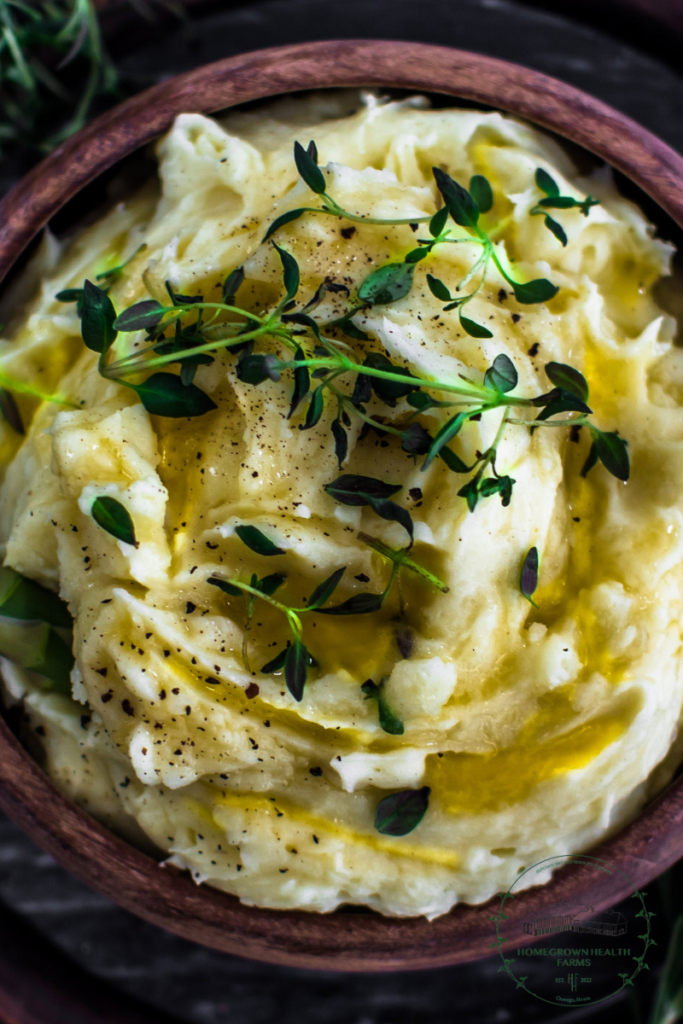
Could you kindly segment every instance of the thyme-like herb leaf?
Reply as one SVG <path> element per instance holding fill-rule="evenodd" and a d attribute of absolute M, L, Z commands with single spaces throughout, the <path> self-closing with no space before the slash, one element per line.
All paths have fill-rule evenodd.
<path fill-rule="evenodd" d="M 235 527 L 235 532 L 242 542 L 251 550 L 258 554 L 268 557 L 286 554 L 285 550 L 279 547 L 260 530 L 255 526 L 247 524 L 243 524 Z"/>
<path fill-rule="evenodd" d="M 414 830 L 421 822 L 428 808 L 431 789 L 427 785 L 417 790 L 404 790 L 390 795 L 381 800 L 377 806 L 375 815 L 374 824 L 375 829 L 382 834 L 393 836 L 403 836 Z"/>
<path fill-rule="evenodd" d="M 538 582 L 539 556 L 538 558 L 538 549 L 534 546 L 528 551 L 523 564 L 520 577 L 520 590 L 524 597 L 535 607 L 538 607 L 533 600 L 533 595 L 537 588 Z"/>
<path fill-rule="evenodd" d="M 94 521 L 104 530 L 115 538 L 136 548 L 140 547 L 136 537 L 133 521 L 126 507 L 115 498 L 106 495 L 95 498 L 91 506 L 91 514 Z"/>
<path fill-rule="evenodd" d="M 383 678 L 379 684 L 375 684 L 372 679 L 368 679 L 361 685 L 361 689 L 365 696 L 365 700 L 372 699 L 377 700 L 379 722 L 383 731 L 391 735 L 403 735 L 404 731 L 404 723 L 392 710 L 387 702 L 383 692 L 385 681 Z"/>

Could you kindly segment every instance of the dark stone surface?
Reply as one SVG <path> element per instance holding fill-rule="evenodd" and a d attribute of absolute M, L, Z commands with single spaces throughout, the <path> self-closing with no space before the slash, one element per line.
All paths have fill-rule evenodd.
<path fill-rule="evenodd" d="M 494 959 L 462 967 L 399 975 L 355 975 L 305 971 L 257 964 L 206 950 L 147 925 L 85 888 L 34 847 L 11 823 L 0 817 L 0 960 L 16 971 L 39 955 L 58 964 L 57 974 L 66 990 L 80 991 L 85 974 L 102 982 L 93 986 L 116 1020 L 174 1021 L 199 1024 L 408 1024 L 413 1022 L 499 1024 L 520 1021 L 573 1021 L 587 1017 L 561 1014 L 514 990 Z M 212 13 L 135 48 L 121 64 L 129 86 L 139 88 L 196 64 L 264 46 L 317 38 L 354 37 L 398 38 L 453 45 L 510 59 L 567 80 L 616 106 L 683 151 L 683 79 L 665 62 L 640 49 L 634 41 L 506 0 L 291 0 L 216 4 Z M 587 1016 L 606 1022 L 635 1020 L 625 1002 L 588 1009 Z M 666 947 L 665 910 L 657 904 L 659 956 Z M 637 995 L 646 1004 L 652 981 L 646 978 Z"/>

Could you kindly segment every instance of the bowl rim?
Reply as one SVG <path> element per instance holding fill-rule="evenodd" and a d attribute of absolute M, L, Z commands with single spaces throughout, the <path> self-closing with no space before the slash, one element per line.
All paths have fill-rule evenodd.
<path fill-rule="evenodd" d="M 394 88 L 439 93 L 505 110 L 582 146 L 631 178 L 683 228 L 683 157 L 633 120 L 580 90 L 534 70 L 480 54 L 427 44 L 359 39 L 303 43 L 254 51 L 204 66 L 156 85 L 99 117 L 37 165 L 0 203 L 0 282 L 30 242 L 69 198 L 121 159 L 164 133 L 179 112 L 214 113 L 245 102 L 311 89 L 355 87 Z M 460 905 L 430 923 L 424 918 L 394 918 L 361 912 L 333 914 L 251 907 L 216 889 L 197 885 L 186 875 L 159 863 L 115 835 L 61 794 L 0 718 L 0 808 L 37 843 L 78 878 L 126 909 L 171 932 L 225 952 L 277 964 L 339 971 L 392 971 L 452 965 L 489 956 L 494 935 L 490 919 L 492 903 Z M 624 828 L 588 852 L 618 869 L 609 875 L 589 863 L 561 869 L 546 886 L 518 895 L 516 906 L 532 909 L 542 892 L 544 902 L 579 901 L 604 911 L 632 893 L 626 877 L 639 889 L 683 855 L 683 780 L 681 776 Z M 534 940 L 520 932 L 511 939 L 520 946 Z"/>

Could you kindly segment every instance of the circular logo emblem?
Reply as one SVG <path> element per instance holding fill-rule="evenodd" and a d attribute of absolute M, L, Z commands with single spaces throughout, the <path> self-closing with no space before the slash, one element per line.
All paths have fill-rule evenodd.
<path fill-rule="evenodd" d="M 522 871 L 507 891 L 499 894 L 499 908 L 492 918 L 495 926 L 495 943 L 503 964 L 498 969 L 508 975 L 515 985 L 541 1001 L 561 1006 L 574 1006 L 599 1002 L 632 985 L 641 971 L 646 967 L 645 960 L 649 947 L 655 943 L 651 937 L 651 915 L 646 906 L 643 893 L 636 889 L 626 875 L 604 860 L 584 855 L 564 855 L 545 859 Z M 590 865 L 610 875 L 619 874 L 628 884 L 632 894 L 615 908 L 596 912 L 592 906 L 583 903 L 557 902 L 544 897 L 541 889 L 531 908 L 516 907 L 516 897 L 533 885 L 541 885 L 548 881 L 554 870 L 571 864 Z M 518 937 L 521 931 L 530 945 L 520 944 Z"/>

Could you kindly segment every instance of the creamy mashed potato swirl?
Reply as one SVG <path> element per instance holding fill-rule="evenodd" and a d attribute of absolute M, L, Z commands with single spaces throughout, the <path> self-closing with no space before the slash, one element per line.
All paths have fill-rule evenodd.
<path fill-rule="evenodd" d="M 221 121 L 184 114 L 158 146 L 161 190 L 151 185 L 119 205 L 62 250 L 50 239 L 37 264 L 41 285 L 0 344 L 1 371 L 68 396 L 77 408 L 19 398 L 25 418 L 36 412 L 23 444 L 1 423 L 4 473 L 0 515 L 5 564 L 62 594 L 75 618 L 73 697 L 51 692 L 38 677 L 4 662 L 9 699 L 21 700 L 41 737 L 47 770 L 63 792 L 114 828 L 160 850 L 195 877 L 259 906 L 329 911 L 343 903 L 365 904 L 385 914 L 438 916 L 460 901 L 480 902 L 511 883 L 521 868 L 550 855 L 584 850 L 628 821 L 670 777 L 679 757 L 683 580 L 683 355 L 673 342 L 677 323 L 658 306 L 652 288 L 668 270 L 671 252 L 602 168 L 584 179 L 556 141 L 508 116 L 340 95 L 280 102 Z M 396 644 L 397 595 L 373 615 L 305 618 L 305 641 L 318 662 L 299 704 L 286 689 L 282 675 L 247 671 L 241 658 L 245 605 L 206 583 L 211 574 L 287 573 L 283 595 L 298 605 L 323 577 L 347 565 L 338 598 L 386 585 L 388 564 L 357 540 L 359 528 L 396 547 L 406 542 L 402 526 L 336 503 L 322 489 L 339 474 L 330 435 L 334 406 L 307 432 L 287 418 L 291 389 L 286 379 L 253 387 L 236 379 L 234 355 L 221 351 L 195 378 L 218 406 L 205 416 L 177 420 L 148 415 L 133 391 L 98 375 L 96 354 L 83 348 L 76 308 L 53 297 L 137 253 L 109 294 L 118 311 L 150 296 L 166 300 L 164 285 L 217 302 L 227 272 L 242 265 L 247 279 L 239 298 L 249 309 L 267 309 L 281 298 L 281 264 L 263 232 L 272 219 L 315 198 L 297 176 L 291 145 L 315 138 L 330 191 L 345 208 L 377 217 L 424 217 L 438 208 L 431 167 L 437 164 L 462 183 L 483 173 L 494 187 L 497 253 L 523 280 L 548 276 L 561 290 L 548 304 L 520 306 L 494 267 L 467 313 L 492 331 L 492 339 L 469 338 L 426 287 L 426 271 L 452 283 L 464 277 L 479 253 L 473 245 L 440 246 L 418 269 L 407 297 L 357 314 L 353 321 L 396 363 L 418 374 L 456 380 L 463 370 L 478 380 L 497 354 L 509 355 L 519 373 L 519 395 L 546 390 L 545 362 L 571 363 L 588 378 L 595 423 L 628 438 L 633 474 L 625 484 L 598 467 L 581 477 L 589 439 L 560 430 L 506 427 L 496 464 L 517 481 L 509 507 L 492 496 L 470 513 L 457 492 L 464 480 L 437 459 L 425 473 L 391 438 L 359 437 L 361 422 L 352 421 L 346 471 L 398 482 L 415 524 L 415 557 L 449 584 L 447 595 L 404 574 L 405 618 L 415 637 L 408 659 Z M 325 279 L 354 291 L 371 269 L 402 257 L 416 242 L 412 227 L 364 225 L 310 214 L 280 229 L 276 240 L 298 259 L 305 297 Z M 568 195 L 601 199 L 588 215 L 563 210 L 566 248 L 528 211 L 538 201 L 534 169 L 546 168 Z M 419 827 L 404 837 L 380 835 L 372 826 L 378 801 L 394 791 L 431 786 L 429 808 Z M 250 635 L 251 662 L 258 669 L 288 640 L 282 615 L 260 602 Z M 134 520 L 139 547 L 115 540 L 92 520 L 91 506 L 96 496 L 116 497 Z M 468 425 L 452 446 L 466 462 L 490 444 L 501 420 L 496 413 Z M 378 680 L 405 732 L 387 735 L 360 684 Z M 519 592 L 520 567 L 532 545 L 540 551 L 541 569 L 535 609 Z M 244 523 L 256 525 L 286 552 L 268 559 L 247 549 L 234 530 Z M 329 321 L 350 307 L 344 289 L 331 292 L 315 316 Z M 404 423 L 409 408 L 403 399 L 381 415 Z M 422 418 L 436 433 L 446 414 L 436 408 Z M 122 356 L 140 335 L 119 335 L 114 352 Z M 365 343 L 345 338 L 362 358 Z"/>

